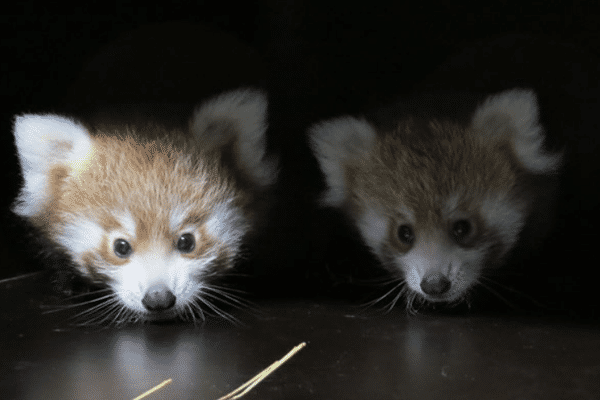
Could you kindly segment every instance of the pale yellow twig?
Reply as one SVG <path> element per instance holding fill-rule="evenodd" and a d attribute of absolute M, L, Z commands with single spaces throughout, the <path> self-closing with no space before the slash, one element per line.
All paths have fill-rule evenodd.
<path fill-rule="evenodd" d="M 169 378 L 153 388 L 145 392 L 134 399 L 132 400 L 139 400 L 153 393 L 172 382 L 172 380 L 173 379 Z"/>
<path fill-rule="evenodd" d="M 294 348 L 289 352 L 281 359 L 275 362 L 244 384 L 232 392 L 218 399 L 219 400 L 232 400 L 239 399 L 247 393 L 280 366 L 288 360 L 306 345 L 305 341 Z"/>
<path fill-rule="evenodd" d="M 246 394 L 280 366 L 288 360 L 306 345 L 305 341 L 295 347 L 287 353 L 284 357 L 270 365 L 269 367 L 262 371 L 254 377 L 232 392 L 218 399 L 219 400 L 234 400 L 240 398 Z M 132 400 L 139 400 L 153 393 L 172 382 L 172 379 L 167 379 L 160 384 L 140 395 Z"/>

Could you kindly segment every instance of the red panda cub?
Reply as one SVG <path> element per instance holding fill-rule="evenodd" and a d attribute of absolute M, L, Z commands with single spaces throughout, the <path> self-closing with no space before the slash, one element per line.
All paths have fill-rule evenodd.
<path fill-rule="evenodd" d="M 322 199 L 324 205 L 341 209 L 357 228 L 366 244 L 385 267 L 401 274 L 408 307 L 411 311 L 414 301 L 455 304 L 465 299 L 469 291 L 478 281 L 484 268 L 497 267 L 516 243 L 535 202 L 535 194 L 527 188 L 532 178 L 554 174 L 560 166 L 561 155 L 544 150 L 544 132 L 538 121 L 538 108 L 535 94 L 530 90 L 513 89 L 489 97 L 467 110 L 456 99 L 444 104 L 442 118 L 428 99 L 415 101 L 404 108 L 393 107 L 368 118 L 343 117 L 320 123 L 309 129 L 311 146 L 325 178 L 326 186 Z M 460 110 L 456 115 L 447 111 L 453 108 Z"/>
<path fill-rule="evenodd" d="M 252 90 L 236 90 L 203 102 L 195 111 L 187 129 L 171 130 L 155 124 L 132 126 L 97 125 L 91 128 L 73 119 L 57 115 L 22 115 L 15 118 L 14 132 L 24 183 L 13 208 L 14 213 L 25 218 L 72 259 L 76 272 L 93 283 L 107 286 L 111 293 L 95 309 L 118 322 L 195 317 L 215 294 L 205 282 L 205 278 L 230 268 L 239 255 L 242 240 L 255 224 L 253 203 L 260 192 L 274 182 L 277 174 L 276 161 L 266 156 L 265 141 L 267 100 L 263 92 Z"/>

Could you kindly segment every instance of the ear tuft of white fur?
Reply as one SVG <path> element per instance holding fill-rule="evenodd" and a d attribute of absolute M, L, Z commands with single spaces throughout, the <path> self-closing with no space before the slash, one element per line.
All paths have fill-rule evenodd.
<path fill-rule="evenodd" d="M 347 192 L 344 170 L 346 164 L 367 154 L 375 143 L 376 135 L 374 128 L 365 120 L 352 117 L 341 117 L 315 125 L 309 129 L 311 147 L 319 163 L 326 180 L 327 188 L 323 196 L 323 203 L 330 206 L 340 206 L 346 198 Z"/>
<path fill-rule="evenodd" d="M 13 210 L 16 214 L 26 217 L 30 217 L 39 213 L 50 195 L 49 180 L 49 172 L 52 166 L 61 165 L 76 168 L 87 159 L 92 148 L 92 140 L 84 127 L 73 120 L 56 115 L 41 115 L 28 114 L 15 117 L 14 130 L 15 141 L 24 180 L 24 184 L 14 205 Z"/>
<path fill-rule="evenodd" d="M 223 130 L 213 129 L 215 125 L 223 124 L 233 124 L 233 130 L 227 130 L 237 135 L 237 148 L 236 160 L 240 169 L 251 176 L 255 183 L 261 186 L 266 186 L 274 183 L 278 174 L 276 157 L 266 157 L 267 108 L 268 104 L 266 95 L 261 91 L 250 89 L 241 89 L 222 94 L 200 105 L 195 112 L 189 126 L 196 137 L 209 147 L 218 146 L 228 142 L 229 137 L 217 137 L 216 134 L 223 134 Z"/>
<path fill-rule="evenodd" d="M 489 96 L 476 110 L 472 120 L 472 127 L 481 134 L 490 138 L 502 135 L 509 135 L 519 161 L 531 172 L 541 174 L 554 172 L 560 167 L 562 154 L 550 154 L 544 151 L 543 147 L 544 137 L 544 132 L 538 121 L 538 106 L 536 96 L 532 90 L 512 89 L 496 95 Z"/>

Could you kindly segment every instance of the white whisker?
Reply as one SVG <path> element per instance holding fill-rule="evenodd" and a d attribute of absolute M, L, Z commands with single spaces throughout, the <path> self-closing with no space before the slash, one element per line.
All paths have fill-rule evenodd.
<path fill-rule="evenodd" d="M 186 321 L 187 319 L 188 312 L 194 325 L 195 326 L 197 326 L 197 323 L 194 311 L 191 304 L 186 304 L 185 308 L 184 309 L 184 314 L 186 317 Z"/>
<path fill-rule="evenodd" d="M 238 325 L 244 325 L 239 320 L 232 315 L 220 309 L 213 304 L 207 299 L 206 299 L 202 296 L 198 295 L 194 297 L 199 301 L 206 306 L 217 315 L 226 320 Z"/>
<path fill-rule="evenodd" d="M 45 311 L 41 314 L 47 314 L 54 313 L 60 311 L 67 310 L 99 302 L 103 302 L 107 299 L 113 298 L 115 294 L 111 294 L 100 297 L 91 299 L 83 302 L 71 304 L 54 306 L 43 306 L 51 309 Z M 94 295 L 97 293 L 86 293 L 86 296 Z M 76 296 L 66 300 L 70 300 L 77 297 L 84 297 L 80 295 Z"/>
<path fill-rule="evenodd" d="M 94 307 L 88 309 L 80 313 L 72 318 L 80 320 L 85 317 L 89 316 L 93 317 L 88 320 L 82 323 L 85 325 L 101 324 L 110 319 L 111 315 L 120 307 L 117 300 L 113 298 L 102 303 Z"/>
<path fill-rule="evenodd" d="M 251 302 L 241 297 L 231 293 L 231 290 L 228 288 L 212 285 L 207 285 L 202 288 L 202 292 L 207 296 L 220 300 L 224 303 L 235 308 L 240 309 L 245 309 L 256 310 L 257 306 Z M 215 295 L 211 294 L 210 292 L 214 293 Z M 242 293 L 242 291 L 236 291 Z"/>
<path fill-rule="evenodd" d="M 206 317 L 204 312 L 199 304 L 195 303 L 191 303 L 190 306 L 190 310 L 194 316 L 195 312 L 194 309 L 197 310 L 198 313 L 203 323 L 206 321 Z"/>
<path fill-rule="evenodd" d="M 384 313 L 389 313 L 395 306 L 405 292 L 405 281 L 397 278 L 392 279 L 388 279 L 387 282 L 396 284 L 392 288 L 382 295 L 375 299 L 363 304 L 361 307 L 366 311 L 367 308 L 373 307 L 385 301 L 386 302 L 390 295 L 397 291 L 397 292 L 388 304 L 383 306 Z"/>
<path fill-rule="evenodd" d="M 43 273 L 43 271 L 37 271 L 39 272 L 34 272 L 20 275 L 8 278 L 2 279 L 0 279 L 0 284 L 17 280 L 24 279 L 25 279 L 32 276 L 38 275 Z"/>
<path fill-rule="evenodd" d="M 518 295 L 526 298 L 533 302 L 536 305 L 542 307 L 547 307 L 547 306 L 531 296 L 526 294 L 521 291 L 515 289 L 500 283 L 490 278 L 485 276 L 479 277 L 487 282 L 487 283 L 495 285 L 505 290 L 509 291 Z M 489 290 L 489 285 L 485 286 L 479 279 L 479 284 L 480 284 Z"/>
<path fill-rule="evenodd" d="M 412 292 L 413 291 L 408 291 L 408 289 L 404 288 L 408 292 L 406 297 L 406 310 L 407 314 L 412 315 L 416 315 L 418 307 L 419 307 L 423 304 L 424 300 L 423 298 L 416 293 Z M 416 308 L 414 304 L 416 300 L 420 303 Z"/>
<path fill-rule="evenodd" d="M 479 281 L 478 283 L 484 288 L 490 292 L 505 303 L 507 305 L 513 309 L 517 309 L 520 308 L 513 303 L 509 301 L 495 290 L 490 287 L 490 286 L 483 283 L 484 282 Z"/>

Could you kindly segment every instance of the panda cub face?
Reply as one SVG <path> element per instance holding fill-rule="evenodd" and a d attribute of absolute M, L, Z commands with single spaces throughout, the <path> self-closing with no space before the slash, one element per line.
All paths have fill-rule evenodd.
<path fill-rule="evenodd" d="M 451 119 L 399 113 L 383 124 L 365 118 L 343 117 L 320 123 L 310 129 L 311 145 L 328 185 L 321 200 L 324 205 L 341 209 L 356 226 L 364 241 L 384 266 L 403 275 L 409 305 L 416 299 L 432 302 L 459 303 L 480 279 L 483 268 L 499 266 L 518 240 L 534 201 L 523 189 L 528 176 L 552 174 L 558 170 L 562 155 L 546 153 L 543 148 L 544 134 L 538 122 L 538 109 L 535 95 L 531 91 L 515 89 L 490 96 L 475 108 L 466 124 Z"/>

